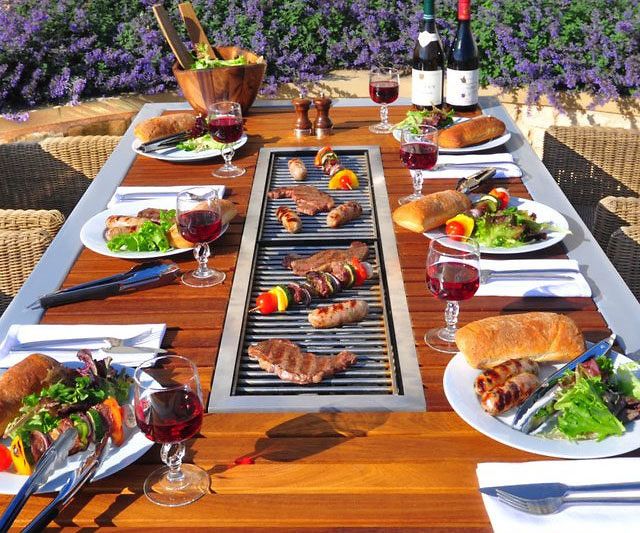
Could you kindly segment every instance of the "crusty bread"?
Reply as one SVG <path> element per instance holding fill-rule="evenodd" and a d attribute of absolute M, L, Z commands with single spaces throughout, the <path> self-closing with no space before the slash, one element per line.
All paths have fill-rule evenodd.
<path fill-rule="evenodd" d="M 506 128 L 503 122 L 494 117 L 488 116 L 481 116 L 452 126 L 439 132 L 438 137 L 438 145 L 442 148 L 460 148 L 470 146 L 488 141 L 504 134 Z"/>
<path fill-rule="evenodd" d="M 585 348 L 584 339 L 575 322 L 565 315 L 546 312 L 527 313 L 490 317 L 470 323 L 459 329 L 456 334 L 456 343 L 470 365 L 475 368 L 490 368 L 511 359 L 529 358 L 539 362 L 567 362 L 581 354 Z"/>
<path fill-rule="evenodd" d="M 229 223 L 237 214 L 237 208 L 235 204 L 229 200 L 223 199 L 218 200 L 220 205 L 221 221 L 223 226 Z M 176 224 L 174 224 L 168 231 L 167 236 L 172 247 L 177 248 L 189 248 L 193 247 L 193 243 L 189 242 L 181 236 Z M 200 204 L 196 204 L 195 209 L 198 209 Z M 206 203 L 201 208 L 205 208 L 207 207 Z"/>
<path fill-rule="evenodd" d="M 4 434 L 6 427 L 19 413 L 23 398 L 28 395 L 38 392 L 44 388 L 64 378 L 66 371 L 59 362 L 43 354 L 32 354 L 7 370 L 0 378 L 0 437 Z"/>
<path fill-rule="evenodd" d="M 195 115 L 188 113 L 178 113 L 176 114 L 170 114 L 152 118 L 141 122 L 135 126 L 134 131 L 135 136 L 143 142 L 147 142 L 167 136 L 189 130 L 193 128 L 195 124 Z"/>
<path fill-rule="evenodd" d="M 445 190 L 427 195 L 417 200 L 410 202 L 399 207 L 394 211 L 392 217 L 395 223 L 411 231 L 421 233 L 437 227 L 443 224 L 450 218 L 471 208 L 471 202 L 465 194 L 454 190 Z"/>

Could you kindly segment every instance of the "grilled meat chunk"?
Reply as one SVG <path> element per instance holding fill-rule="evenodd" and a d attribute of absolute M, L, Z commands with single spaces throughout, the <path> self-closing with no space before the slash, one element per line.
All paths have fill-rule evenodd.
<path fill-rule="evenodd" d="M 523 372 L 528 372 L 537 375 L 539 367 L 537 362 L 531 359 L 526 358 L 522 359 L 512 359 L 496 366 L 485 370 L 477 376 L 474 385 L 476 393 L 480 395 L 486 392 L 504 384 L 507 380 L 516 375 Z"/>
<path fill-rule="evenodd" d="M 523 403 L 540 384 L 539 378 L 535 375 L 529 372 L 523 372 L 510 378 L 502 385 L 483 393 L 480 398 L 480 402 L 483 409 L 488 413 L 493 416 L 503 413 Z"/>
<path fill-rule="evenodd" d="M 280 206 L 276 211 L 276 217 L 282 224 L 285 230 L 290 233 L 295 233 L 299 232 L 302 228 L 302 222 L 299 216 L 289 208 L 285 206 Z"/>
<path fill-rule="evenodd" d="M 301 276 L 310 271 L 331 271 L 331 263 L 338 261 L 341 262 L 346 262 L 355 257 L 360 261 L 364 261 L 368 254 L 368 248 L 367 244 L 361 242 L 355 241 L 346 249 L 342 249 L 324 250 L 306 258 L 297 256 L 290 258 L 285 258 L 284 266 L 291 269 L 296 275 Z"/>
<path fill-rule="evenodd" d="M 330 211 L 327 215 L 327 226 L 334 228 L 339 227 L 352 220 L 359 218 L 362 214 L 362 208 L 359 203 L 353 201 L 349 201 L 344 204 L 339 205 Z"/>
<path fill-rule="evenodd" d="M 344 370 L 355 363 L 357 359 L 356 355 L 348 351 L 342 351 L 335 355 L 329 356 L 317 356 L 311 353 L 302 352 L 296 344 L 286 339 L 270 339 L 248 347 L 248 353 L 251 358 L 257 359 L 261 368 L 270 373 L 276 374 L 280 379 L 298 384 L 304 384 L 319 383 L 325 377 Z"/>
<path fill-rule="evenodd" d="M 367 302 L 363 300 L 349 300 L 326 306 L 322 306 L 317 308 L 309 313 L 308 318 L 309 323 L 315 328 L 330 328 L 361 321 L 367 316 L 369 310 Z"/>
<path fill-rule="evenodd" d="M 138 212 L 137 217 L 140 217 L 148 219 L 157 224 L 161 223 L 160 222 L 160 215 L 161 209 L 155 208 L 147 208 Z"/>
<path fill-rule="evenodd" d="M 299 186 L 277 188 L 267 193 L 270 199 L 291 198 L 296 204 L 296 210 L 300 213 L 312 216 L 320 212 L 331 210 L 334 207 L 335 203 L 332 197 L 312 186 L 306 185 L 297 185 Z"/>

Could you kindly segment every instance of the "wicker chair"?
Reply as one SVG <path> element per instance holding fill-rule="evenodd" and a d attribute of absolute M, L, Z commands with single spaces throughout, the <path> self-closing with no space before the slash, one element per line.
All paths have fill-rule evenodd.
<path fill-rule="evenodd" d="M 49 245 L 64 222 L 64 216 L 58 210 L 0 210 L 0 315 L 2 314 L 31 272 Z"/>
<path fill-rule="evenodd" d="M 612 196 L 607 196 L 598 202 L 596 207 L 592 233 L 603 249 L 606 250 L 610 239 L 615 231 L 624 226 L 630 226 L 640 224 L 640 198 L 630 197 L 624 198 L 620 198 Z"/>
<path fill-rule="evenodd" d="M 609 241 L 607 249 L 607 255 L 638 300 L 640 300 L 640 224 L 622 227 L 614 231 Z"/>
<path fill-rule="evenodd" d="M 90 180 L 94 178 L 121 138 L 116 136 L 82 136 L 53 138 L 38 142 L 23 142 L 0 145 L 0 207 L 14 209 L 56 209 L 68 216 L 88 187 Z"/>
<path fill-rule="evenodd" d="M 589 228 L 593 228 L 596 205 L 604 196 L 640 197 L 640 134 L 629 130 L 595 127 L 570 127 L 552 126 L 545 133 L 544 141 L 543 162 Z"/>

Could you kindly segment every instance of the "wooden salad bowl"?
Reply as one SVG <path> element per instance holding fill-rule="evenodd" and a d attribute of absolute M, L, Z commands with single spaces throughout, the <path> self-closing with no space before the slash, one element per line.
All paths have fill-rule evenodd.
<path fill-rule="evenodd" d="M 246 114 L 256 98 L 264 77 L 266 69 L 266 64 L 263 59 L 251 52 L 235 46 L 228 47 L 213 47 L 216 54 L 223 59 L 232 59 L 242 55 L 248 60 L 249 64 L 239 66 L 192 70 L 185 70 L 176 62 L 172 69 L 179 86 L 190 105 L 199 113 L 206 114 L 210 104 L 220 101 L 237 101 L 241 106 L 243 114 Z"/>

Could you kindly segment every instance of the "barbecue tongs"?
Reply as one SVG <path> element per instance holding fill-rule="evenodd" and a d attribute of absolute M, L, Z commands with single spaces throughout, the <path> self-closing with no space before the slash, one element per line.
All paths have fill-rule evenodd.
<path fill-rule="evenodd" d="M 457 184 L 456 190 L 465 194 L 469 193 L 479 187 L 481 183 L 495 176 L 497 169 L 493 167 L 488 167 L 465 178 L 460 179 Z"/>
<path fill-rule="evenodd" d="M 189 139 L 190 135 L 190 131 L 185 131 L 159 138 L 139 145 L 138 150 L 144 153 L 147 153 L 174 146 Z"/>

